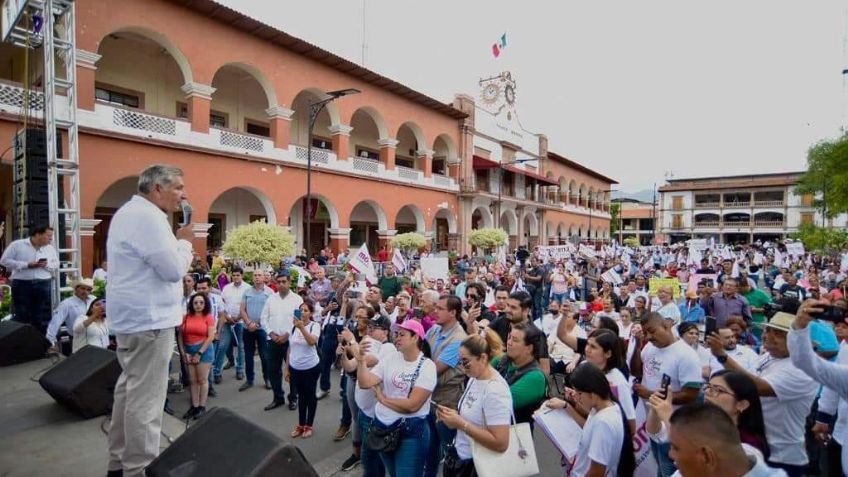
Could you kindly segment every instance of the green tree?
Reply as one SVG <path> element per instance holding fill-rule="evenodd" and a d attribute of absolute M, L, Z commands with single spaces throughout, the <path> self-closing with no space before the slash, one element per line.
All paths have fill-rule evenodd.
<path fill-rule="evenodd" d="M 508 237 L 507 233 L 503 230 L 498 228 L 483 228 L 479 229 L 473 230 L 469 233 L 468 243 L 487 252 L 505 243 Z"/>
<path fill-rule="evenodd" d="M 237 227 L 231 230 L 228 234 L 227 239 L 222 248 L 227 257 L 249 263 L 270 264 L 276 266 L 283 257 L 292 255 L 294 248 L 294 239 L 292 235 L 277 225 L 269 224 L 264 221 L 257 221 L 250 224 Z"/>
<path fill-rule="evenodd" d="M 848 232 L 840 229 L 826 227 L 822 227 L 812 224 L 805 224 L 800 227 L 797 233 L 792 234 L 792 238 L 800 241 L 804 244 L 805 250 L 814 252 L 825 253 L 835 253 L 841 250 L 843 246 L 848 240 Z"/>
<path fill-rule="evenodd" d="M 619 222 L 621 203 L 610 203 L 610 217 L 611 215 L 610 224 L 610 237 L 615 237 L 619 230 Z"/>
<path fill-rule="evenodd" d="M 834 140 L 825 140 L 816 144 L 809 149 L 807 159 L 807 170 L 800 180 L 795 193 L 804 194 L 821 194 L 822 200 L 815 200 L 815 206 L 819 208 L 827 218 L 832 218 L 841 213 L 848 212 L 848 134 Z"/>
<path fill-rule="evenodd" d="M 407 256 L 422 248 L 426 245 L 426 237 L 420 233 L 414 232 L 409 232 L 396 235 L 392 240 L 391 243 L 393 247 L 398 248 Z"/>

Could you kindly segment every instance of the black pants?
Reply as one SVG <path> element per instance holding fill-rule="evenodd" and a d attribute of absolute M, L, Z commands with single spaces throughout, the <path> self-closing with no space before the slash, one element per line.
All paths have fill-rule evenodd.
<path fill-rule="evenodd" d="M 828 477 L 843 477 L 841 456 L 842 450 L 842 446 L 834 440 L 832 438 L 828 443 L 826 449 L 826 460 L 827 464 L 826 475 Z"/>
<path fill-rule="evenodd" d="M 317 408 L 316 386 L 319 378 L 321 369 L 320 363 L 312 368 L 305 370 L 299 370 L 289 367 L 290 373 L 290 380 L 298 397 L 298 409 L 299 419 L 298 424 L 302 426 L 312 426 L 314 421 Z"/>
<path fill-rule="evenodd" d="M 18 322 L 32 325 L 44 335 L 51 319 L 51 298 L 52 280 L 12 280 L 13 319 Z"/>
<path fill-rule="evenodd" d="M 285 397 L 285 393 L 283 389 L 282 371 L 283 367 L 283 363 L 286 359 L 289 347 L 289 342 L 280 345 L 268 340 L 266 347 L 268 355 L 268 359 L 269 371 L 268 369 L 269 378 L 273 392 L 275 401 L 283 401 Z M 291 392 L 290 393 L 290 400 L 293 396 L 295 387 L 293 379 L 290 383 Z"/>

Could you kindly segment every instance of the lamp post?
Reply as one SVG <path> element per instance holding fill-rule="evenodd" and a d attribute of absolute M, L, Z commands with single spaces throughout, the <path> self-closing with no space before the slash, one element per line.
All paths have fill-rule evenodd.
<path fill-rule="evenodd" d="M 308 138 L 307 151 L 307 187 L 306 202 L 307 206 L 305 211 L 306 215 L 306 241 L 305 248 L 307 253 L 307 257 L 311 256 L 310 250 L 311 246 L 311 216 L 312 212 L 311 193 L 312 150 L 313 136 L 313 131 L 315 123 L 319 114 L 329 103 L 338 98 L 347 95 L 360 93 L 358 89 L 349 88 L 340 90 L 332 91 L 326 93 L 327 97 L 318 101 L 309 104 Z"/>

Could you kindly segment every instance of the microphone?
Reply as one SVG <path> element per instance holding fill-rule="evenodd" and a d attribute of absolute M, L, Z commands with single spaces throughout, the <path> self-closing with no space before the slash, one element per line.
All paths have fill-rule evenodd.
<path fill-rule="evenodd" d="M 184 227 L 191 223 L 192 214 L 193 208 L 187 200 L 181 200 L 180 206 L 182 213 L 182 219 L 180 223 L 180 227 Z"/>

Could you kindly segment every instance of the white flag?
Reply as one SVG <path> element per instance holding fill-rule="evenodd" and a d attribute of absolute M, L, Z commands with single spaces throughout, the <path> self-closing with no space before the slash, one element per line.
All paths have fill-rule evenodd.
<path fill-rule="evenodd" d="M 367 248 L 367 244 L 363 243 L 359 250 L 350 258 L 349 266 L 357 272 L 365 275 L 366 280 L 372 284 L 376 284 L 378 280 L 370 254 Z"/>
<path fill-rule="evenodd" d="M 407 267 L 407 263 L 401 253 L 399 248 L 395 248 L 392 259 L 392 263 L 398 273 L 404 273 Z"/>

